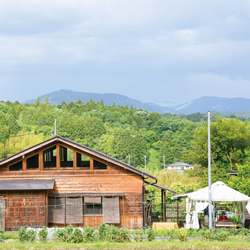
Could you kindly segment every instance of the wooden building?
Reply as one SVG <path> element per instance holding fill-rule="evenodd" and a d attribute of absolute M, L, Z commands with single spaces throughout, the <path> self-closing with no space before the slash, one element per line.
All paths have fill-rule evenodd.
<path fill-rule="evenodd" d="M 149 185 L 157 182 L 155 177 L 132 166 L 61 136 L 56 136 L 52 138 L 0 161 L 0 229 L 8 231 L 18 230 L 20 226 L 41 227 L 45 225 L 50 227 L 55 226 L 64 226 L 70 224 L 82 227 L 86 225 L 97 228 L 98 223 L 110 223 L 120 227 L 124 226 L 127 228 L 141 228 L 144 223 L 144 200 L 145 185 Z M 145 179 L 153 181 L 145 184 Z"/>

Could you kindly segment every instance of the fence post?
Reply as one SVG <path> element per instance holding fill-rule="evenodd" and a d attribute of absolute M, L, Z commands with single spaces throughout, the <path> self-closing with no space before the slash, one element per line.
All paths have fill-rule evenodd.
<path fill-rule="evenodd" d="M 55 224 L 54 222 L 56 228 L 56 196 L 55 198 Z"/>
<path fill-rule="evenodd" d="M 123 219 L 124 229 L 125 227 L 125 211 L 124 198 L 124 194 L 123 197 Z"/>
<path fill-rule="evenodd" d="M 75 221 L 75 196 L 74 199 L 74 227 L 76 227 L 75 224 L 76 224 Z"/>
<path fill-rule="evenodd" d="M 36 206 L 36 196 L 35 199 L 35 227 L 37 227 L 36 216 L 37 211 Z"/>
<path fill-rule="evenodd" d="M 94 203 L 94 195 L 93 197 L 93 210 L 94 224 L 94 230 L 95 228 L 95 216 Z"/>
<path fill-rule="evenodd" d="M 28 213 L 27 215 L 28 211 L 28 198 L 26 198 L 26 228 L 27 226 L 27 219 Z"/>
<path fill-rule="evenodd" d="M 105 223 L 105 197 L 103 195 L 103 223 Z"/>
<path fill-rule="evenodd" d="M 133 198 L 133 222 L 132 229 L 134 229 L 135 222 L 135 218 L 134 207 L 134 196 Z"/>
<path fill-rule="evenodd" d="M 1 203 L 0 205 L 0 212 L 1 226 L 1 230 L 4 231 L 3 225 L 2 214 Z"/>

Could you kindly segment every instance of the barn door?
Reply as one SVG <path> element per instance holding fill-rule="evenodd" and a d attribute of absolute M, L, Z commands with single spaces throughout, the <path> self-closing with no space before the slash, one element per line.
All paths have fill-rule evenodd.
<path fill-rule="evenodd" d="M 0 229 L 1 231 L 5 231 L 5 199 L 0 199 Z"/>

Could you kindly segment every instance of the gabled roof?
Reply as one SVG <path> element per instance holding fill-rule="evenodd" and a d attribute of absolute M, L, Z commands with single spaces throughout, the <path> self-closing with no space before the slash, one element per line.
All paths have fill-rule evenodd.
<path fill-rule="evenodd" d="M 54 142 L 61 142 L 66 144 L 70 146 L 83 151 L 93 156 L 95 156 L 109 162 L 131 171 L 140 175 L 143 177 L 147 177 L 156 180 L 158 179 L 152 175 L 137 168 L 107 155 L 93 149 L 69 139 L 62 136 L 56 136 L 52 138 L 40 143 L 22 151 L 4 159 L 0 162 L 0 166 L 13 160 L 17 159 L 17 158 L 27 154 L 44 146 L 46 146 L 53 143 Z"/>

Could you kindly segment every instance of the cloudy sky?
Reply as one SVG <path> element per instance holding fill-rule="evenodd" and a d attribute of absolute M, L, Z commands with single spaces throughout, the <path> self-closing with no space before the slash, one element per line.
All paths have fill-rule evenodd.
<path fill-rule="evenodd" d="M 244 0 L 106 0 L 0 0 L 0 100 L 23 101 L 60 89 L 68 89 L 81 92 L 112 93 L 117 93 L 146 102 L 168 102 L 183 103 L 202 96 L 239 97 L 250 98 L 250 0 Z"/>

